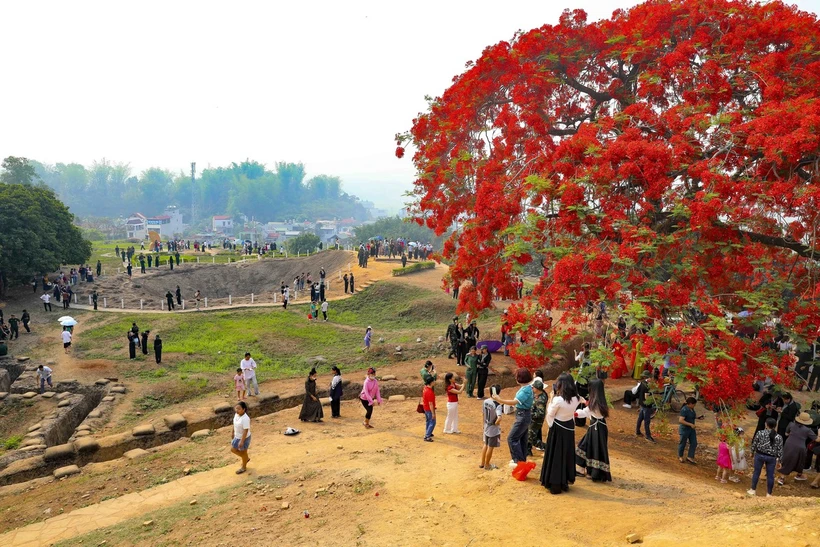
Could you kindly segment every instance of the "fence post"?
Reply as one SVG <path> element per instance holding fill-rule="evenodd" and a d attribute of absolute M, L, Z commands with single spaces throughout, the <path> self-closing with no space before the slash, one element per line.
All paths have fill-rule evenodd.
<path fill-rule="evenodd" d="M 208 299 L 206 296 L 204 300 L 205 305 L 206 309 L 208 306 Z"/>
<path fill-rule="evenodd" d="M 143 310 L 143 299 L 140 299 L 140 310 Z"/>
<path fill-rule="evenodd" d="M 161 311 L 164 311 L 164 302 L 165 301 L 161 300 Z"/>
<path fill-rule="evenodd" d="M 288 258 L 288 254 L 287 250 L 284 251 L 285 253 L 286 260 Z"/>
<path fill-rule="evenodd" d="M 275 305 L 277 302 L 277 293 L 274 292 L 274 297 L 273 299 Z"/>
<path fill-rule="evenodd" d="M 229 295 L 229 306 L 232 305 L 232 297 L 233 296 Z"/>
<path fill-rule="evenodd" d="M 309 258 L 310 254 L 310 250 L 307 250 L 307 255 Z"/>
<path fill-rule="evenodd" d="M 121 309 L 124 309 L 124 299 L 121 299 Z"/>
<path fill-rule="evenodd" d="M 103 305 L 104 303 L 104 308 L 107 308 L 107 299 L 105 296 L 104 298 L 103 301 L 104 299 Z"/>
<path fill-rule="evenodd" d="M 92 296 L 90 295 L 88 296 L 89 302 L 88 306 L 92 305 Z"/>
<path fill-rule="evenodd" d="M 187 301 L 183 300 L 182 301 L 182 309 L 185 310 L 185 302 Z"/>
<path fill-rule="evenodd" d="M 255 294 L 251 293 L 251 304 L 255 303 L 254 302 L 254 295 Z"/>

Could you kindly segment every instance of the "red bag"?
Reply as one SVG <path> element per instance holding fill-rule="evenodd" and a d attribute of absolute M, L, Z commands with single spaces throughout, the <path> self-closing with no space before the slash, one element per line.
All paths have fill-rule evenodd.
<path fill-rule="evenodd" d="M 514 468 L 511 475 L 519 481 L 526 481 L 528 475 L 536 466 L 535 462 L 523 461 L 519 461 L 515 468 Z"/>

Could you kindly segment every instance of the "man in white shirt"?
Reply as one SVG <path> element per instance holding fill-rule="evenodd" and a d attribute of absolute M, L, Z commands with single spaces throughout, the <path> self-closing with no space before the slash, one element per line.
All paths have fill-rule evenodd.
<path fill-rule="evenodd" d="M 72 336 L 71 332 L 65 327 L 61 334 L 62 339 L 65 353 L 68 354 L 71 344 Z"/>
<path fill-rule="evenodd" d="M 51 296 L 50 294 L 46 292 L 39 298 L 43 301 L 44 305 L 44 311 L 52 311 L 52 306 L 50 302 Z"/>
<path fill-rule="evenodd" d="M 246 352 L 244 359 L 240 361 L 240 367 L 242 370 L 249 396 L 259 396 L 259 389 L 255 371 L 257 364 L 251 357 L 251 353 Z M 254 393 L 251 395 L 251 387 L 253 387 Z"/>
<path fill-rule="evenodd" d="M 321 305 L 321 309 L 323 316 L 324 321 L 326 322 L 327 320 L 328 302 L 325 300 L 323 300 Z"/>
<path fill-rule="evenodd" d="M 51 387 L 53 387 L 51 376 L 52 374 L 52 370 L 49 366 L 39 365 L 37 371 L 38 378 L 40 387 L 40 392 L 42 395 L 46 383 Z"/>

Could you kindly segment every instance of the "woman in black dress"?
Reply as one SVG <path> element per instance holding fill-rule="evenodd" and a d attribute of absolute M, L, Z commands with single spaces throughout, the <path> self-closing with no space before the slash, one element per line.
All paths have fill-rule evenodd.
<path fill-rule="evenodd" d="M 604 389 L 604 382 L 599 379 L 589 381 L 589 398 L 587 407 L 576 412 L 575 417 L 590 418 L 590 425 L 575 451 L 576 465 L 583 470 L 586 477 L 598 482 L 612 481 L 610 470 L 608 451 L 608 430 L 606 420 L 609 412 Z"/>
<path fill-rule="evenodd" d="M 575 432 L 574 415 L 580 400 L 576 394 L 573 378 L 565 373 L 560 375 L 555 385 L 547 410 L 546 420 L 549 430 L 541 473 L 541 483 L 544 487 L 549 489 L 551 494 L 559 494 L 568 490 L 570 484 L 574 484 L 575 478 Z"/>
<path fill-rule="evenodd" d="M 317 373 L 314 367 L 310 372 L 305 384 L 305 399 L 300 414 L 299 419 L 303 421 L 318 422 L 322 422 L 323 414 L 322 405 L 317 395 L 316 386 L 316 381 Z"/>

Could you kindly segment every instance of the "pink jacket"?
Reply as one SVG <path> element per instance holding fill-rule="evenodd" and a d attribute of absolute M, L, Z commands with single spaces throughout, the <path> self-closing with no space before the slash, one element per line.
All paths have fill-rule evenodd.
<path fill-rule="evenodd" d="M 371 407 L 374 403 L 374 400 L 380 404 L 382 401 L 379 388 L 378 381 L 374 379 L 366 378 L 364 381 L 363 388 L 360 394 L 360 399 L 368 402 Z"/>

